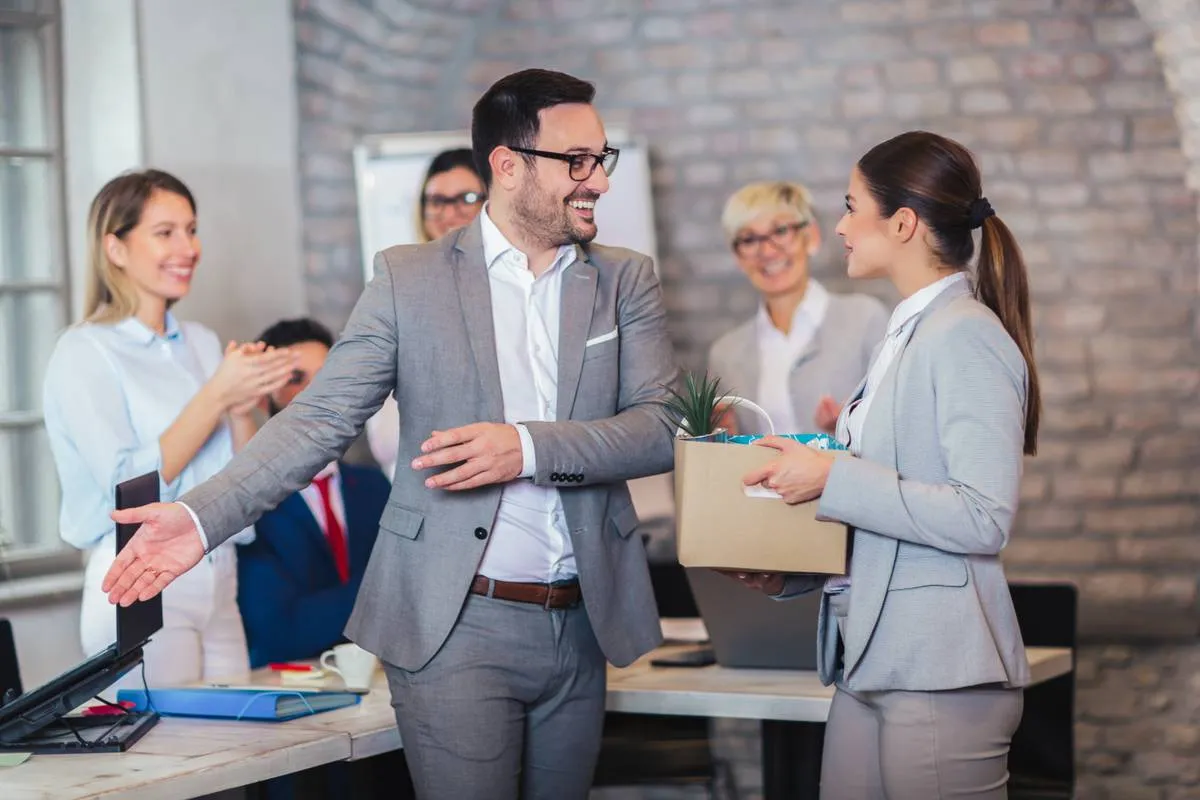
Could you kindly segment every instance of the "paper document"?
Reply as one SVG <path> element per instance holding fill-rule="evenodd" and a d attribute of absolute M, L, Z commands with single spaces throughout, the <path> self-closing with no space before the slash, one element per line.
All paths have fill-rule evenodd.
<path fill-rule="evenodd" d="M 671 642 L 704 643 L 708 641 L 708 634 L 703 618 L 661 618 L 661 624 L 664 641 Z"/>
<path fill-rule="evenodd" d="M 756 498 L 779 499 L 782 497 L 779 493 L 760 484 L 756 484 L 749 486 L 743 486 L 743 493 L 748 497 Z"/>

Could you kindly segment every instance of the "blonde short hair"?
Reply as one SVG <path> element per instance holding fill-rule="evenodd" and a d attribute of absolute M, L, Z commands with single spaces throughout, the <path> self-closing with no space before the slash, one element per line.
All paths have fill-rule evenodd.
<path fill-rule="evenodd" d="M 727 239 L 732 242 L 742 228 L 763 215 L 793 214 L 801 224 L 814 222 L 812 197 L 807 188 L 798 183 L 784 181 L 752 182 L 737 191 L 726 202 L 721 219 L 722 226 Z"/>

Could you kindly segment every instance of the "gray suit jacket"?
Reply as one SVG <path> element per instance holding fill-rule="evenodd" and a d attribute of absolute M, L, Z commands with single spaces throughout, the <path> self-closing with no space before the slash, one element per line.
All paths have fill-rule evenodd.
<path fill-rule="evenodd" d="M 875 298 L 860 294 L 840 295 L 831 293 L 825 318 L 808 346 L 792 365 L 780 364 L 778 369 L 788 369 L 790 393 L 800 431 L 779 431 L 784 434 L 814 430 L 814 415 L 821 396 L 827 393 L 840 402 L 848 397 L 867 370 L 872 352 L 884 337 L 889 314 L 883 304 Z M 709 350 L 708 371 L 719 378 L 725 390 L 753 401 L 758 400 L 760 353 L 756 328 L 756 320 L 752 318 L 719 338 Z M 745 409 L 736 412 L 739 429 L 744 432 L 762 431 L 762 421 Z"/>
<path fill-rule="evenodd" d="M 357 304 L 343 334 L 310 387 L 264 427 L 221 473 L 180 498 L 196 512 L 213 547 L 309 482 L 319 469 L 346 449 L 392 390 L 402 415 L 397 476 L 346 634 L 393 665 L 415 671 L 431 659 L 454 625 L 484 551 L 502 494 L 500 485 L 457 493 L 424 488 L 425 476 L 407 466 L 429 433 L 479 421 L 504 421 L 489 284 L 478 221 L 457 233 L 426 245 L 391 247 L 376 256 L 375 274 Z M 536 484 L 559 487 L 576 558 L 585 606 L 601 648 L 614 664 L 625 665 L 660 643 L 661 635 L 643 545 L 633 533 L 639 523 L 624 480 L 668 471 L 673 464 L 672 433 L 660 402 L 677 376 L 658 285 L 650 259 L 628 250 L 589 245 L 563 275 L 558 384 L 558 422 L 528 422 L 537 462 Z"/>
<path fill-rule="evenodd" d="M 862 456 L 837 459 L 819 502 L 819 515 L 848 523 L 854 530 L 849 613 L 845 626 L 843 683 L 855 690 L 942 690 L 988 683 L 1022 686 L 1029 682 L 1028 664 L 999 553 L 1007 542 L 1018 506 L 1027 395 L 1027 369 L 1020 352 L 993 313 L 972 296 L 966 282 L 950 286 L 922 313 L 906 345 L 884 374 L 864 423 Z M 837 679 L 837 634 L 824 597 L 818 635 L 819 669 L 825 684 Z M 798 579 L 789 584 L 789 591 L 813 587 L 824 581 Z"/>

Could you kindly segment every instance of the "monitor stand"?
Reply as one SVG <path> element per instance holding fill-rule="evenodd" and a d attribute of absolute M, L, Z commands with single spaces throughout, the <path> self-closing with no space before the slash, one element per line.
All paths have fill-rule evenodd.
<path fill-rule="evenodd" d="M 0 752 L 14 752 L 48 754 L 125 752 L 159 721 L 157 712 L 147 711 L 88 716 L 66 716 L 46 725 L 24 740 L 0 743 Z"/>

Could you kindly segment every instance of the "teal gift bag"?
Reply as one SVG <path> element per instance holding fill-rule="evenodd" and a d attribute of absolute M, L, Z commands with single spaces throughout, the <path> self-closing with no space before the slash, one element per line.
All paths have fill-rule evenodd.
<path fill-rule="evenodd" d="M 845 446 L 832 436 L 822 432 L 796 433 L 776 433 L 771 417 L 761 406 L 745 398 L 730 395 L 723 399 L 733 403 L 735 408 L 746 408 L 758 414 L 765 422 L 769 434 L 742 434 L 730 435 L 722 429 L 706 436 L 691 438 L 696 441 L 746 445 L 751 444 L 767 435 L 773 435 L 799 442 L 819 450 L 846 450 Z M 677 432 L 677 436 L 682 435 L 682 428 Z"/>

